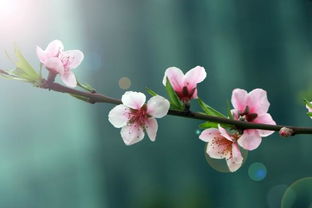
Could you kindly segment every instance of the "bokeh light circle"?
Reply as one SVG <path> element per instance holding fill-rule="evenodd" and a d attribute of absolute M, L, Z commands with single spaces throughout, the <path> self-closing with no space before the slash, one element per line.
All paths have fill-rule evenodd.
<path fill-rule="evenodd" d="M 226 173 L 231 173 L 226 163 L 226 160 L 224 159 L 214 159 L 210 157 L 209 156 L 206 152 L 207 147 L 207 143 L 205 146 L 205 157 L 207 162 L 210 166 L 212 168 L 219 172 Z M 243 162 L 242 167 L 247 159 L 248 155 L 248 151 L 241 148 L 240 147 L 241 153 L 244 159 Z"/>
<path fill-rule="evenodd" d="M 260 181 L 264 179 L 265 178 L 267 174 L 267 170 L 264 164 L 257 162 L 255 162 L 250 165 L 248 170 L 248 174 L 250 178 L 251 179 L 255 181 Z"/>
<path fill-rule="evenodd" d="M 312 208 L 312 177 L 308 177 L 297 180 L 288 187 L 283 195 L 281 202 L 281 208 L 298 208 L 303 207 Z"/>
<path fill-rule="evenodd" d="M 201 134 L 201 130 L 199 129 L 198 128 L 195 132 L 195 134 L 199 136 Z"/>
<path fill-rule="evenodd" d="M 267 199 L 268 207 L 271 208 L 277 208 L 281 207 L 281 199 L 284 193 L 287 188 L 287 185 L 283 184 L 279 184 L 281 185 L 276 185 L 271 188 L 267 194 Z"/>
<path fill-rule="evenodd" d="M 122 77 L 122 79 L 121 77 L 119 81 L 118 84 L 119 82 L 119 87 L 122 89 L 126 89 L 130 88 L 131 84 L 131 80 L 127 77 Z"/>

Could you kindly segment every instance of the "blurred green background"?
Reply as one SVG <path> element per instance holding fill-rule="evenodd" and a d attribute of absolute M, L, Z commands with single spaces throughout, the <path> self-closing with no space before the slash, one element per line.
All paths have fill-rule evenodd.
<path fill-rule="evenodd" d="M 243 88 L 249 91 L 255 88 L 267 89 L 271 104 L 270 112 L 277 123 L 308 126 L 312 121 L 305 115 L 306 111 L 300 95 L 311 88 L 312 66 L 312 2 L 308 0 L 147 0 L 65 0 L 0 0 L 0 49 L 12 53 L 15 44 L 19 46 L 29 61 L 38 69 L 39 65 L 35 52 L 36 44 L 44 48 L 51 40 L 58 39 L 63 41 L 66 49 L 81 49 L 85 54 L 85 62 L 75 71 L 78 78 L 93 85 L 98 91 L 113 97 L 119 97 L 126 91 L 118 85 L 121 78 L 126 77 L 132 82 L 129 90 L 142 91 L 147 87 L 166 95 L 161 83 L 165 69 L 170 66 L 176 66 L 186 71 L 197 65 L 205 66 L 208 78 L 199 87 L 199 95 L 211 105 L 224 112 L 233 88 Z M 0 81 L 0 127 L 0 208 L 53 208 L 57 207 L 78 208 L 158 208 L 173 207 L 252 208 L 279 207 L 284 192 L 293 182 L 312 175 L 311 149 L 312 139 L 310 135 L 297 136 L 287 139 L 281 138 L 276 134 L 264 139 L 260 148 L 248 154 L 248 158 L 242 168 L 231 174 L 218 171 L 219 165 L 211 167 L 204 157 L 204 143 L 199 140 L 196 130 L 200 122 L 169 116 L 159 121 L 159 129 L 156 143 L 151 143 L 146 137 L 142 142 L 129 147 L 124 145 L 119 133 L 107 120 L 107 115 L 112 105 L 99 104 L 91 105 L 62 94 L 33 88 L 28 84 L 5 80 Z M 289 190 L 285 204 L 289 207 L 312 207 L 312 191 L 311 182 L 300 183 L 303 191 L 292 194 Z M 10 69 L 13 65 L 3 52 L 0 58 L 1 68 Z"/>

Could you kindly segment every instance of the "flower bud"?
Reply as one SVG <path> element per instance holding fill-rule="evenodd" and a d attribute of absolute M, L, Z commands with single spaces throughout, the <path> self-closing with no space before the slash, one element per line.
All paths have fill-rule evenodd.
<path fill-rule="evenodd" d="M 287 137 L 292 136 L 294 132 L 293 129 L 288 128 L 286 127 L 282 127 L 279 132 L 280 136 Z"/>

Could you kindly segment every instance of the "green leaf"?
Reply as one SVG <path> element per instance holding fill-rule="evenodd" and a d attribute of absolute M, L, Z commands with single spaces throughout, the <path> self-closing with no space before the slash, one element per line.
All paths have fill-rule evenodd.
<path fill-rule="evenodd" d="M 72 96 L 78 99 L 86 102 L 91 103 L 88 97 L 86 97 L 79 95 L 73 94 L 69 94 Z"/>
<path fill-rule="evenodd" d="M 310 108 L 312 108 L 312 103 L 311 103 L 306 99 L 304 99 L 305 104 Z"/>
<path fill-rule="evenodd" d="M 207 121 L 208 122 L 201 123 L 199 126 L 199 127 L 204 129 L 211 128 L 218 128 L 218 123 Z"/>
<path fill-rule="evenodd" d="M 148 88 L 146 88 L 147 93 L 151 95 L 152 96 L 154 96 L 159 95 L 157 93 L 152 90 Z"/>
<path fill-rule="evenodd" d="M 17 58 L 16 65 L 16 70 L 13 71 L 13 74 L 20 78 L 27 80 L 28 82 L 35 83 L 40 83 L 41 79 L 41 77 L 33 68 L 27 61 L 24 57 L 19 49 L 15 49 L 15 54 Z"/>
<path fill-rule="evenodd" d="M 90 93 L 95 93 L 96 91 L 97 90 L 90 85 L 86 83 L 82 83 L 78 81 L 77 80 L 77 85 L 87 91 L 92 92 Z"/>
<path fill-rule="evenodd" d="M 184 103 L 180 100 L 178 96 L 174 90 L 168 78 L 167 77 L 166 84 L 166 90 L 169 97 L 170 103 L 170 108 L 178 110 L 184 110 Z"/>
<path fill-rule="evenodd" d="M 227 117 L 223 114 L 219 112 L 205 103 L 204 102 L 204 101 L 199 98 L 198 97 L 198 102 L 203 111 L 208 115 L 213 116 L 226 118 Z"/>
<path fill-rule="evenodd" d="M 227 114 L 229 118 L 233 120 L 234 118 L 233 119 L 233 114 L 231 113 L 231 109 L 229 101 L 227 101 Z"/>
<path fill-rule="evenodd" d="M 310 117 L 312 117 L 312 112 L 307 112 L 307 115 Z"/>

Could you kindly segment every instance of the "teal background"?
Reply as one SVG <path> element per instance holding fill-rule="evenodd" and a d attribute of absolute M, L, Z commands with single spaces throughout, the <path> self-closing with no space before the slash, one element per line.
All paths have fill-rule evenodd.
<path fill-rule="evenodd" d="M 142 91 L 147 87 L 166 95 L 161 83 L 166 67 L 176 66 L 186 71 L 197 65 L 205 66 L 208 78 L 199 86 L 199 95 L 211 105 L 224 112 L 233 88 L 242 88 L 249 91 L 255 88 L 266 89 L 271 103 L 270 112 L 277 123 L 307 126 L 311 125 L 311 120 L 305 115 L 306 109 L 299 94 L 311 88 L 312 64 L 312 2 L 308 0 L 217 0 L 91 0 L 87 1 L 73 0 L 53 0 L 49 1 L 31 0 L 2 0 L 0 12 L 0 48 L 11 54 L 16 43 L 36 69 L 40 66 L 35 53 L 36 44 L 44 48 L 51 40 L 58 39 L 63 41 L 66 49 L 81 49 L 85 54 L 85 62 L 75 71 L 79 80 L 90 83 L 100 92 L 118 98 L 126 91 L 117 86 L 120 77 L 128 77 L 132 83 L 129 90 Z M 224 208 L 230 207 L 247 208 L 280 207 L 280 201 L 286 188 L 295 181 L 312 175 L 311 151 L 312 139 L 309 134 L 285 139 L 276 134 L 264 139 L 261 146 L 248 154 L 248 158 L 243 167 L 234 173 L 221 173 L 209 166 L 204 155 L 204 143 L 199 140 L 196 132 L 199 122 L 170 116 L 160 120 L 156 143 L 152 143 L 146 137 L 142 142 L 129 147 L 124 145 L 119 133 L 107 120 L 107 114 L 113 106 L 109 104 L 99 104 L 91 105 L 62 94 L 34 88 L 27 84 L 14 81 L 0 80 L 0 128 L 0 207 L 13 208 L 67 207 L 96 208 L 104 207 L 121 208 L 203 207 Z M 248 168 L 255 162 L 261 162 L 267 169 L 267 176 L 262 181 L 253 181 L 248 174 Z M 3 52 L 0 58 L 1 68 L 8 69 L 14 67 Z M 304 187 L 309 193 L 312 187 Z"/>

